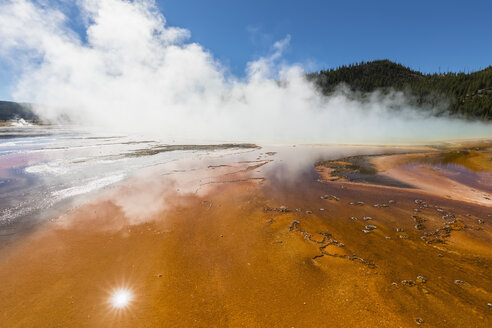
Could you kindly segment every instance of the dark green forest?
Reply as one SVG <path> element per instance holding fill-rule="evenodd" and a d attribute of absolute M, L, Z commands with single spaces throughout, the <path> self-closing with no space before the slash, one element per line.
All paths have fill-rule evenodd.
<path fill-rule="evenodd" d="M 482 70 L 470 73 L 442 73 L 424 74 L 388 60 L 379 60 L 370 62 L 364 62 L 308 74 L 308 78 L 316 83 L 323 94 L 329 95 L 336 91 L 339 84 L 345 84 L 351 90 L 361 95 L 378 90 L 384 94 L 394 90 L 404 92 L 407 96 L 410 105 L 426 110 L 432 110 L 435 115 L 449 115 L 473 119 L 492 120 L 492 65 Z"/>
<path fill-rule="evenodd" d="M 6 101 L 0 101 L 0 121 L 4 121 L 18 118 L 22 118 L 26 120 L 35 121 L 39 119 L 30 109 L 29 104 L 23 104 L 14 102 Z"/>

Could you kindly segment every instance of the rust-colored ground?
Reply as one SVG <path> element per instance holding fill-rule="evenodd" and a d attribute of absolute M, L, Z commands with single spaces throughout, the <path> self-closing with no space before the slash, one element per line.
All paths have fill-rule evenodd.
<path fill-rule="evenodd" d="M 286 163 L 273 153 L 255 160 L 230 163 L 224 158 L 200 169 L 171 174 L 145 173 L 44 225 L 37 231 L 0 250 L 0 327 L 416 327 L 491 327 L 492 323 L 492 211 L 490 204 L 448 197 L 437 190 L 408 189 L 343 182 L 319 182 L 312 165 L 294 173 L 278 175 Z M 134 295 L 126 309 L 114 309 L 108 301 L 116 288 L 128 288 Z M 441 171 L 433 171 L 432 176 L 439 176 Z"/>

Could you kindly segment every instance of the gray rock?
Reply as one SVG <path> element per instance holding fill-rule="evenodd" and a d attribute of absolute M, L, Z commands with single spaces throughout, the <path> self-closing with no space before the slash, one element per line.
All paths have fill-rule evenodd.
<path fill-rule="evenodd" d="M 334 200 L 339 201 L 339 198 L 333 195 L 326 195 L 319 197 L 322 199 Z M 354 205 L 354 203 L 350 203 L 350 205 Z"/>
<path fill-rule="evenodd" d="M 402 280 L 401 283 L 406 286 L 411 287 L 415 286 L 417 284 L 412 280 Z"/>
<path fill-rule="evenodd" d="M 443 220 L 449 220 L 454 219 L 457 217 L 454 214 L 450 213 L 447 214 L 443 216 L 442 217 Z"/>
<path fill-rule="evenodd" d="M 289 230 L 290 231 L 297 231 L 298 229 L 298 227 L 300 223 L 298 220 L 293 220 L 290 225 Z"/>

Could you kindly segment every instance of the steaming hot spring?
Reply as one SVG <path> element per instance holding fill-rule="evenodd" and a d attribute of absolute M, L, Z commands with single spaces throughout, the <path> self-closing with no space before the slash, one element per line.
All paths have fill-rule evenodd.
<path fill-rule="evenodd" d="M 288 62 L 290 34 L 273 42 L 264 55 L 247 62 L 243 74 L 236 74 L 186 29 L 167 24 L 158 0 L 102 0 L 58 1 L 8 0 L 0 2 L 0 68 L 13 66 L 8 88 L 17 102 L 0 103 L 0 327 L 416 327 L 492 327 L 492 130 L 482 111 L 490 94 L 487 69 L 469 74 L 424 74 L 388 61 L 376 61 L 307 74 L 304 65 Z M 396 80 L 402 76 L 409 85 L 361 91 L 353 86 L 358 83 L 376 83 Z M 446 88 L 463 98 L 446 99 L 424 88 Z M 272 36 L 258 37 L 260 28 L 250 27 L 251 41 L 269 40 Z M 356 82 L 328 84 L 345 73 Z M 219 24 L 203 12 L 200 19 Z M 283 2 L 276 15 L 292 4 Z M 475 117 L 464 120 L 467 109 Z M 178 2 L 163 1 L 170 8 Z"/>

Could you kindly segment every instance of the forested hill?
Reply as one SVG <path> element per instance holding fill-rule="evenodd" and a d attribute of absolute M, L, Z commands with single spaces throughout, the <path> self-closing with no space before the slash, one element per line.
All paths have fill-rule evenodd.
<path fill-rule="evenodd" d="M 32 121 L 36 121 L 39 119 L 36 114 L 35 114 L 30 110 L 30 106 L 27 104 L 23 104 L 14 102 L 4 101 L 0 101 L 0 121 L 13 120 L 11 119 L 21 118 Z"/>
<path fill-rule="evenodd" d="M 410 104 L 423 108 L 431 108 L 438 105 L 442 114 L 449 113 L 453 115 L 486 120 L 492 120 L 492 66 L 480 71 L 469 73 L 444 73 L 424 74 L 388 60 L 379 60 L 370 62 L 364 62 L 309 74 L 308 77 L 316 83 L 324 94 L 328 95 L 335 91 L 338 85 L 345 83 L 352 91 L 369 92 L 380 90 L 384 93 L 392 90 L 403 91 L 409 94 Z"/>

